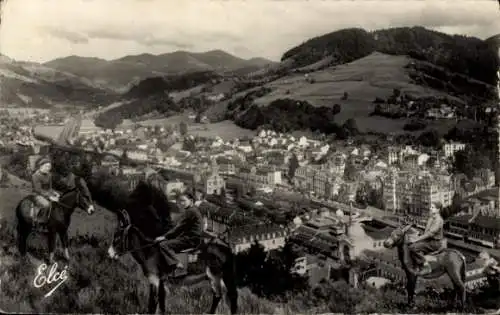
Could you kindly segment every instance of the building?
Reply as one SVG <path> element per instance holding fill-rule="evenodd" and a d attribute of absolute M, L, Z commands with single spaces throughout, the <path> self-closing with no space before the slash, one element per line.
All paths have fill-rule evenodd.
<path fill-rule="evenodd" d="M 324 256 L 305 254 L 305 255 L 296 259 L 294 265 L 291 270 L 292 273 L 298 274 L 302 276 L 307 276 L 309 285 L 313 286 L 319 282 L 324 279 L 330 279 L 332 276 L 332 267 L 339 265 L 336 261 Z"/>
<path fill-rule="evenodd" d="M 466 145 L 467 144 L 455 142 L 450 142 L 445 144 L 444 144 L 443 148 L 444 154 L 447 158 L 452 157 L 453 157 L 456 152 L 460 151 L 465 149 Z"/>
<path fill-rule="evenodd" d="M 448 219 L 447 231 L 462 236 L 466 236 L 468 240 L 491 248 L 494 248 L 500 237 L 500 218 L 496 218 L 480 215 L 478 215 L 470 224 L 469 221 L 473 216 L 469 214 L 465 214 L 461 215 L 456 215 Z"/>
<path fill-rule="evenodd" d="M 225 176 L 231 175 L 235 175 L 237 170 L 235 165 L 233 161 L 230 159 L 224 157 L 220 157 L 218 158 L 217 159 L 217 163 L 219 167 L 219 174 Z"/>
<path fill-rule="evenodd" d="M 160 170 L 159 171 L 159 172 L 165 179 L 169 181 L 174 180 L 178 180 L 182 182 L 186 185 L 188 186 L 195 187 L 197 183 L 201 182 L 201 175 L 196 172 L 185 170 L 169 168 L 164 168 Z"/>
<path fill-rule="evenodd" d="M 201 176 L 201 183 L 200 185 L 202 189 L 204 194 L 211 195 L 213 194 L 220 195 L 223 189 L 225 189 L 225 180 L 221 177 L 217 171 L 211 171 Z"/>
<path fill-rule="evenodd" d="M 446 207 L 452 204 L 454 193 L 453 184 L 450 176 L 445 176 L 435 175 L 428 172 L 416 172 L 391 170 L 387 176 L 383 180 L 383 194 L 385 209 L 394 213 L 403 213 L 422 217 L 426 217 L 433 203 L 438 204 L 442 207 Z"/>
<path fill-rule="evenodd" d="M 231 245 L 235 253 L 239 253 L 248 249 L 256 242 L 263 246 L 265 251 L 275 250 L 284 246 L 288 234 L 287 230 L 283 227 L 277 225 L 259 224 L 254 225 L 249 225 L 241 226 L 231 231 L 229 237 Z"/>
<path fill-rule="evenodd" d="M 253 166 L 249 168 L 245 167 L 240 169 L 237 176 L 242 180 L 249 182 L 253 185 L 259 187 L 273 187 L 277 185 L 282 185 L 281 171 L 274 169 L 270 167 L 259 167 Z"/>
<path fill-rule="evenodd" d="M 102 158 L 101 163 L 101 165 L 108 168 L 116 168 L 116 170 L 119 166 L 120 162 L 116 157 L 110 155 L 106 155 Z"/>
<path fill-rule="evenodd" d="M 231 229 L 236 229 L 243 225 L 256 225 L 260 223 L 255 217 L 241 213 L 239 209 L 233 208 L 219 207 L 209 202 L 203 202 L 199 207 L 200 212 L 203 216 L 205 221 L 206 230 L 212 232 L 219 234 L 223 234 L 227 232 Z"/>
<path fill-rule="evenodd" d="M 390 146 L 387 150 L 387 162 L 389 165 L 394 164 L 399 162 L 399 151 L 396 147 Z"/>
<path fill-rule="evenodd" d="M 164 191 L 168 198 L 172 200 L 176 197 L 178 193 L 182 193 L 186 190 L 186 186 L 185 185 L 182 181 L 177 180 L 167 181 L 166 183 Z"/>
<path fill-rule="evenodd" d="M 296 171 L 294 178 L 294 182 L 295 186 L 307 193 L 313 193 L 317 197 L 330 199 L 339 194 L 340 187 L 343 183 L 339 176 L 335 175 L 333 172 L 328 170 L 328 166 L 323 166 L 315 167 L 306 165 L 298 168 Z"/>

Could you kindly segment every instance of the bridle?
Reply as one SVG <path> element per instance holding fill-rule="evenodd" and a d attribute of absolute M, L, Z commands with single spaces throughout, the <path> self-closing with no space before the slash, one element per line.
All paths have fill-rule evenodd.
<path fill-rule="evenodd" d="M 127 223 L 124 224 L 120 223 L 123 227 L 120 227 L 119 231 L 121 235 L 121 240 L 119 248 L 120 250 L 116 252 L 116 256 L 120 256 L 126 253 L 130 253 L 142 250 L 148 248 L 153 247 L 159 243 L 150 239 L 143 235 L 139 229 L 131 223 L 130 218 L 128 214 L 125 210 L 121 210 L 119 213 L 123 216 L 123 220 Z M 138 234 L 140 238 L 144 239 L 148 244 L 135 248 L 129 249 L 129 235 L 132 228 Z M 114 236 L 113 239 L 114 242 Z"/>

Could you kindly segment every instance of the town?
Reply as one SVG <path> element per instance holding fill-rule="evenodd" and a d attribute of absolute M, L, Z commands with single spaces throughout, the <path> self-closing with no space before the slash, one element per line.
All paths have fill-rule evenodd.
<path fill-rule="evenodd" d="M 302 249 L 304 254 L 297 260 L 293 271 L 308 276 L 311 285 L 333 277 L 336 270 L 361 257 L 376 264 L 376 268 L 368 272 L 351 272 L 349 280 L 355 286 L 360 280 L 387 279 L 400 282 L 404 277 L 396 262 L 396 254 L 384 251 L 380 241 L 387 236 L 387 227 L 394 227 L 403 222 L 414 222 L 422 228 L 432 203 L 454 211 L 445 226 L 449 246 L 461 249 L 468 258 L 468 286 L 481 285 L 487 279 L 479 273 L 480 266 L 473 262 L 478 253 L 486 248 L 496 257 L 500 257 L 500 219 L 498 190 L 495 186 L 495 174 L 490 168 L 476 169 L 473 178 L 452 171 L 455 156 L 468 149 L 466 143 L 446 142 L 439 149 L 396 144 L 378 145 L 358 143 L 351 141 L 326 141 L 321 135 L 299 136 L 262 129 L 253 137 L 225 140 L 220 137 L 204 137 L 190 135 L 187 126 L 195 123 L 188 120 L 177 125 L 143 126 L 139 123 L 114 130 L 104 130 L 87 121 L 81 126 L 73 145 L 88 152 L 97 152 L 104 157 L 93 165 L 92 172 L 105 171 L 120 178 L 131 191 L 149 168 L 156 169 L 165 180 L 164 191 L 171 201 L 182 191 L 195 189 L 205 196 L 199 207 L 205 217 L 207 229 L 216 233 L 227 233 L 234 252 L 242 252 L 258 241 L 268 252 L 280 248 L 288 239 Z M 25 116 L 3 113 L 4 129 L 2 147 L 4 153 L 29 152 L 28 164 L 17 169 L 31 170 L 36 159 L 45 152 L 47 145 L 35 130 L 38 125 L 61 125 L 61 121 L 47 121 L 47 113 L 41 113 Z M 197 257 L 186 257 L 193 262 Z"/>

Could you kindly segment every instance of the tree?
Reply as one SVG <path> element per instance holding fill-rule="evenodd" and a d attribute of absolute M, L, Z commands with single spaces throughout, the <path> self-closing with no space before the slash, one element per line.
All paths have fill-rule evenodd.
<path fill-rule="evenodd" d="M 95 125 L 104 129 L 108 129 L 115 130 L 117 126 L 121 124 L 123 121 L 123 119 L 121 115 L 117 113 L 107 114 L 108 113 L 104 113 L 100 115 L 93 121 Z"/>
<path fill-rule="evenodd" d="M 307 278 L 291 272 L 291 268 L 295 265 L 295 260 L 299 257 L 299 253 L 293 244 L 287 240 L 283 248 L 266 253 L 264 247 L 256 241 L 251 246 L 248 250 L 238 254 L 236 258 L 237 264 L 237 269 L 242 271 L 238 273 L 238 285 L 249 287 L 255 294 L 269 298 L 286 297 L 288 293 L 305 291 L 308 287 Z"/>
<path fill-rule="evenodd" d="M 456 173 L 464 173 L 470 180 L 474 177 L 480 169 L 492 169 L 492 163 L 490 157 L 476 150 L 469 146 L 465 150 L 461 150 L 455 153 L 455 157 L 453 161 L 452 170 Z"/>
<path fill-rule="evenodd" d="M 441 141 L 442 139 L 438 131 L 434 129 L 428 131 L 423 133 L 419 136 L 417 141 L 422 145 L 424 146 L 438 148 L 441 146 Z"/>
<path fill-rule="evenodd" d="M 196 115 L 195 119 L 195 123 L 201 123 L 202 113 L 203 112 L 198 112 Z"/>
<path fill-rule="evenodd" d="M 335 104 L 332 109 L 333 114 L 335 115 L 341 112 L 341 105 L 339 104 Z"/>
<path fill-rule="evenodd" d="M 186 151 L 193 152 L 197 151 L 196 150 L 196 140 L 193 138 L 189 137 L 185 137 L 183 142 L 183 146 L 182 149 Z"/>
<path fill-rule="evenodd" d="M 344 129 L 349 136 L 354 136 L 358 134 L 359 134 L 359 132 L 356 121 L 354 118 L 349 118 L 351 119 L 346 120 L 342 127 L 342 129 Z"/>
<path fill-rule="evenodd" d="M 347 163 L 344 169 L 344 176 L 346 180 L 351 181 L 355 181 L 357 176 L 357 172 L 356 168 L 353 163 L 349 162 L 350 163 Z"/>
<path fill-rule="evenodd" d="M 226 189 L 223 187 L 222 186 L 220 193 L 219 199 L 221 206 L 226 206 L 227 204 L 226 193 Z"/>
<path fill-rule="evenodd" d="M 266 254 L 263 246 L 256 240 L 247 251 L 246 251 L 237 255 L 236 259 L 237 269 L 239 270 L 237 282 L 238 282 L 240 286 L 249 286 L 253 292 L 258 295 L 262 295 L 264 288 L 264 283 L 262 283 L 264 278 L 264 267 L 266 258 Z"/>
<path fill-rule="evenodd" d="M 367 200 L 367 204 L 380 209 L 384 209 L 385 207 L 383 199 L 383 190 L 381 189 L 371 189 L 368 194 Z"/>
<path fill-rule="evenodd" d="M 291 181 L 295 175 L 296 170 L 299 166 L 299 162 L 297 157 L 295 153 L 293 153 L 290 159 L 289 164 L 288 173 L 288 177 Z"/>
<path fill-rule="evenodd" d="M 179 125 L 179 130 L 180 134 L 184 136 L 185 135 L 187 134 L 188 130 L 187 124 L 185 122 L 181 122 Z"/>
<path fill-rule="evenodd" d="M 128 156 L 128 152 L 127 149 L 124 149 L 121 155 L 120 160 L 120 164 L 125 164 L 129 160 Z"/>
<path fill-rule="evenodd" d="M 355 200 L 357 204 L 364 206 L 366 206 L 368 202 L 368 192 L 364 184 L 363 184 L 359 186 L 356 192 Z"/>

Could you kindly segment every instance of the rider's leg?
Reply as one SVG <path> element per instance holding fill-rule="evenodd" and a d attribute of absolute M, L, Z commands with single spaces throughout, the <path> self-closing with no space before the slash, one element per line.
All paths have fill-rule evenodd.
<path fill-rule="evenodd" d="M 183 250 L 189 249 L 194 247 L 193 244 L 182 239 L 170 239 L 165 241 L 165 245 L 169 248 L 176 253 L 178 253 L 182 251 Z M 176 264 L 176 270 L 174 270 L 174 274 L 180 273 L 184 272 L 185 267 L 181 261 L 180 261 L 176 255 L 175 254 Z"/>
<path fill-rule="evenodd" d="M 422 241 L 418 242 L 416 242 L 410 245 L 409 248 L 412 257 L 415 263 L 419 266 L 423 265 L 425 261 L 425 258 L 422 252 L 426 252 L 428 248 L 426 242 Z"/>
<path fill-rule="evenodd" d="M 43 196 L 38 195 L 34 198 L 36 205 L 35 205 L 38 209 L 37 208 L 35 212 L 33 217 L 34 221 L 39 221 L 39 214 L 50 206 L 50 201 L 43 197 Z"/>

